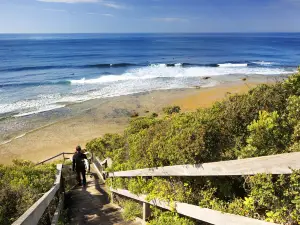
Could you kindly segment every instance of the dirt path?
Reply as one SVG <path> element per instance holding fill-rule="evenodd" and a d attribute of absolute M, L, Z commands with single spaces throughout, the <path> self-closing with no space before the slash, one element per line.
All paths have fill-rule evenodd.
<path fill-rule="evenodd" d="M 73 190 L 68 193 L 66 200 L 68 209 L 68 216 L 70 219 L 70 225 L 140 225 L 140 223 L 134 222 L 125 222 L 122 218 L 120 210 L 114 205 L 109 203 L 108 195 L 105 191 L 105 186 L 99 184 L 96 173 L 91 175 L 93 176 L 87 175 L 87 187 L 77 187 Z"/>

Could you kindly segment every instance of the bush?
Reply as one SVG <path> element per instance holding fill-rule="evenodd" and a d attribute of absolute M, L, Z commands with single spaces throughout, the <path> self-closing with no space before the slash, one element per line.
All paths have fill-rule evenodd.
<path fill-rule="evenodd" d="M 181 109 L 179 106 L 171 106 L 163 108 L 163 112 L 168 115 L 172 115 L 174 113 L 179 113 Z"/>
<path fill-rule="evenodd" d="M 102 159 L 105 157 L 112 157 L 112 154 L 113 156 L 115 150 L 120 148 L 124 146 L 124 139 L 121 135 L 117 134 L 105 134 L 103 137 L 94 139 L 87 143 L 86 146 L 87 151 L 92 152 L 97 156 L 101 158 Z"/>
<path fill-rule="evenodd" d="M 40 198 L 42 194 L 48 191 L 53 185 L 55 177 L 56 171 L 56 165 L 51 164 L 36 166 L 32 163 L 27 161 L 15 160 L 13 165 L 9 166 L 0 165 L 0 224 L 10 224 L 23 214 L 32 204 Z"/>
<path fill-rule="evenodd" d="M 131 221 L 135 219 L 137 217 L 142 217 L 142 206 L 138 203 L 134 201 L 130 200 L 121 200 L 119 203 L 122 208 L 123 208 L 122 215 L 126 221 Z"/>
<path fill-rule="evenodd" d="M 253 157 L 266 155 L 270 155 L 284 152 L 286 147 L 290 140 L 290 136 L 289 132 L 286 128 L 279 115 L 276 111 L 269 113 L 265 111 L 260 111 L 258 120 L 255 120 L 247 127 L 250 134 L 247 140 L 247 145 L 241 152 L 241 157 Z"/>
<path fill-rule="evenodd" d="M 153 113 L 152 112 L 151 117 L 154 118 L 158 117 L 158 114 L 157 113 Z"/>
<path fill-rule="evenodd" d="M 180 217 L 179 216 L 177 213 L 171 212 L 165 212 L 158 215 L 158 216 L 151 220 L 150 220 L 148 224 L 151 225 L 193 225 L 196 224 L 192 221 L 186 218 Z"/>
<path fill-rule="evenodd" d="M 110 170 L 114 171 L 184 164 L 196 164 L 208 162 L 284 153 L 295 151 L 300 151 L 300 113 L 299 109 L 300 101 L 300 70 L 298 74 L 291 75 L 287 80 L 270 85 L 260 85 L 244 94 L 238 95 L 232 95 L 226 100 L 215 103 L 212 107 L 205 109 L 199 109 L 195 112 L 181 113 L 179 107 L 166 107 L 163 112 L 170 115 L 163 118 L 143 117 L 132 120 L 122 136 L 120 145 L 114 145 L 113 150 L 107 150 L 97 143 L 94 149 L 103 149 L 103 157 L 112 156 L 114 162 Z M 171 177 L 146 179 L 142 178 L 119 178 L 109 179 L 108 183 L 115 188 L 127 189 L 136 194 L 148 194 L 148 200 L 159 198 L 170 202 L 179 201 L 194 204 L 221 211 L 284 224 L 300 224 L 300 211 L 299 186 L 300 180 L 299 171 L 294 171 L 292 175 L 284 175 L 278 176 L 266 175 L 222 177 Z M 168 224 L 168 220 L 174 222 L 171 218 L 172 213 L 163 218 L 159 216 L 152 221 L 153 224 Z"/>

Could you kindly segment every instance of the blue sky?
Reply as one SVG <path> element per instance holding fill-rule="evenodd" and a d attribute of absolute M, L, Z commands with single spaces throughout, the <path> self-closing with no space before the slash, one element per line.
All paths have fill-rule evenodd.
<path fill-rule="evenodd" d="M 157 32 L 300 32 L 300 0 L 112 0 L 0 0 L 0 33 L 96 33 Z"/>

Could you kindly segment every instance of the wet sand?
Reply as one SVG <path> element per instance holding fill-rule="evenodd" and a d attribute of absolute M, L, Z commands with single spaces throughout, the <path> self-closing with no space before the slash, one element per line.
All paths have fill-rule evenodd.
<path fill-rule="evenodd" d="M 211 105 L 216 101 L 228 96 L 229 94 L 247 92 L 250 88 L 262 83 L 269 83 L 273 81 L 265 79 L 247 79 L 247 81 L 229 82 L 224 82 L 214 87 L 185 89 L 181 90 L 166 90 L 149 92 L 138 94 L 102 99 L 98 99 L 67 106 L 64 110 L 70 112 L 76 111 L 77 113 L 64 117 L 59 120 L 51 121 L 47 115 L 52 113 L 51 111 L 46 114 L 42 127 L 27 131 L 26 135 L 20 137 L 0 146 L 0 163 L 5 164 L 11 163 L 14 158 L 18 158 L 25 159 L 37 162 L 62 152 L 74 152 L 75 146 L 79 144 L 84 147 L 87 142 L 92 139 L 103 135 L 106 133 L 122 133 L 124 129 L 130 120 L 130 116 L 132 112 L 136 112 L 141 116 L 149 115 L 154 112 L 161 114 L 162 108 L 168 105 L 179 105 L 183 111 L 191 111 L 201 107 L 207 107 Z M 48 126 L 46 121 L 50 121 Z"/>

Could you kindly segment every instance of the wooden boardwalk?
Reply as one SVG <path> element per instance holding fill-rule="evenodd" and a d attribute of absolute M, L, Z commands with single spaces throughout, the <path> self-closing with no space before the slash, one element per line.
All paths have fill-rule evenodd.
<path fill-rule="evenodd" d="M 76 182 L 70 166 L 66 165 L 58 164 L 54 186 L 39 199 L 21 216 L 12 225 L 30 225 L 39 224 L 42 218 L 52 221 L 52 224 L 59 224 L 58 220 L 63 208 L 67 209 L 68 224 L 73 225 L 97 224 L 101 225 L 138 225 L 145 224 L 145 220 L 149 217 L 149 207 L 152 205 L 169 210 L 174 209 L 169 203 L 158 199 L 147 201 L 146 195 L 136 195 L 127 190 L 117 189 L 111 189 L 113 195 L 118 195 L 138 201 L 143 205 L 143 219 L 138 222 L 125 222 L 122 217 L 120 207 L 109 203 L 109 198 L 104 185 L 100 185 L 99 181 L 104 182 L 101 174 L 111 161 L 107 159 L 102 162 L 96 157 L 92 164 L 97 172 L 87 176 L 88 183 L 86 187 L 77 187 L 66 193 L 63 191 L 66 184 L 71 185 Z M 294 169 L 300 169 L 300 163 L 298 159 L 300 156 L 300 152 L 289 153 L 267 156 L 227 161 L 215 162 L 192 165 L 180 165 L 152 168 L 148 168 L 129 171 L 117 171 L 113 173 L 109 173 L 109 177 L 164 176 L 180 176 L 184 177 L 191 176 L 233 176 L 250 175 L 262 173 L 273 174 L 291 174 Z M 217 225 L 229 224 L 240 225 L 238 224 L 260 225 L 275 224 L 269 222 L 223 212 L 201 207 L 182 202 L 175 202 L 175 210 L 181 215 L 201 221 Z M 52 207 L 56 201 L 55 197 L 59 197 L 59 202 L 55 208 L 55 213 L 51 214 L 46 210 Z M 49 160 L 62 155 L 65 159 L 64 155 L 74 153 L 62 153 L 54 157 Z M 100 180 L 96 174 L 99 174 Z M 50 161 L 46 159 L 44 162 Z"/>
<path fill-rule="evenodd" d="M 121 213 L 119 208 L 114 205 L 109 203 L 108 193 L 105 190 L 105 186 L 99 184 L 97 175 L 93 172 L 92 175 L 87 175 L 87 187 L 81 187 L 79 186 L 74 189 L 70 191 L 66 197 L 66 202 L 68 210 L 69 224 L 72 225 L 141 225 L 137 222 L 125 222 L 122 218 Z"/>

